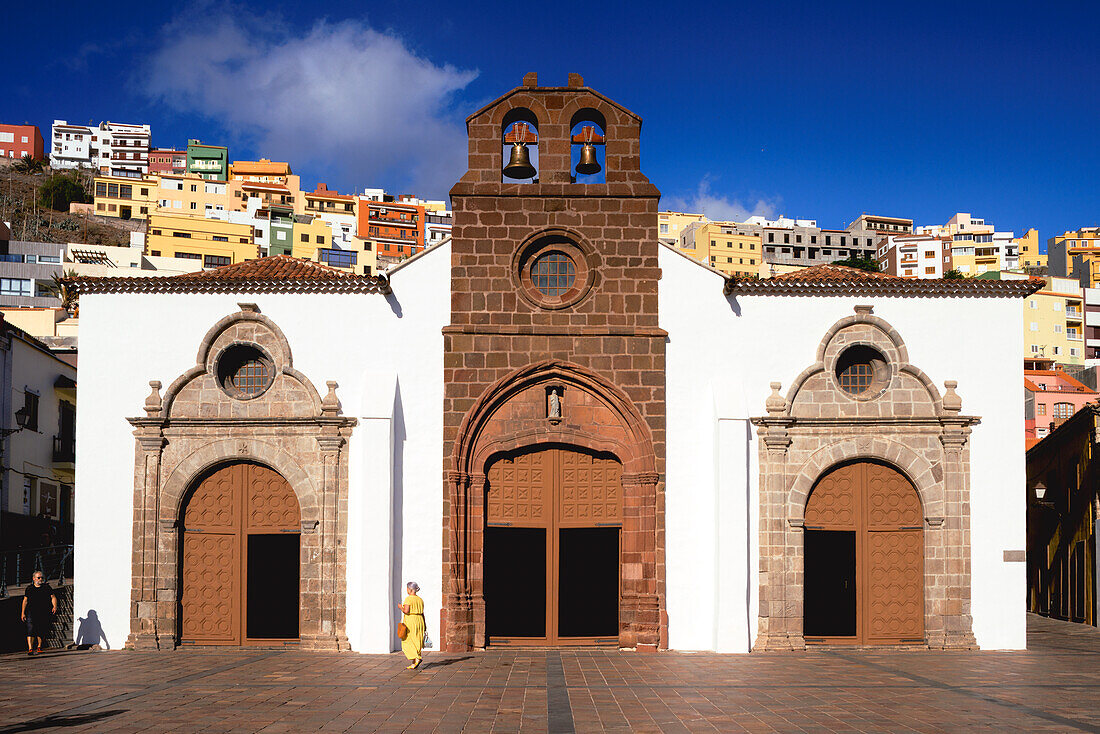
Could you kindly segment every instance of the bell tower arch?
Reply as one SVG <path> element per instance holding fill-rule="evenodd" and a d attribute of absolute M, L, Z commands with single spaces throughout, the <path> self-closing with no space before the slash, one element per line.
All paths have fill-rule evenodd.
<path fill-rule="evenodd" d="M 587 86 L 579 74 L 570 74 L 567 86 L 540 86 L 533 72 L 516 88 L 468 117 L 469 169 L 452 189 L 452 304 L 450 324 L 445 329 L 444 474 L 445 478 L 442 648 L 462 651 L 486 644 L 482 579 L 482 536 L 486 523 L 484 483 L 490 457 L 469 447 L 489 446 L 520 452 L 550 445 L 607 450 L 623 463 L 622 498 L 620 646 L 649 650 L 667 646 L 664 580 L 665 332 L 658 327 L 657 294 L 659 281 L 657 215 L 660 193 L 640 171 L 640 117 Z M 511 136 L 517 122 L 525 122 L 537 129 L 537 161 Z M 508 175 L 504 168 L 529 159 L 536 173 L 527 179 Z M 599 177 L 577 172 L 575 157 L 600 163 Z"/>

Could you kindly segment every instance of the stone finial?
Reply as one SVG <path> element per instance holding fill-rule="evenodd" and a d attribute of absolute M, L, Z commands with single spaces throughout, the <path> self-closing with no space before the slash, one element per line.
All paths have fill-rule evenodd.
<path fill-rule="evenodd" d="M 873 312 L 873 305 L 857 305 L 853 308 L 856 314 L 865 315 L 871 315 Z"/>
<path fill-rule="evenodd" d="M 584 80 L 582 76 L 578 73 L 568 73 L 568 87 L 575 88 L 584 86 Z"/>
<path fill-rule="evenodd" d="M 771 382 L 770 387 L 772 391 L 771 395 L 766 399 L 766 408 L 769 414 L 776 415 L 785 413 L 787 409 L 787 401 L 779 392 L 782 386 L 782 382 Z"/>
<path fill-rule="evenodd" d="M 148 416 L 152 417 L 160 415 L 163 407 L 162 400 L 159 391 L 163 384 L 157 380 L 153 380 L 148 383 L 151 388 L 151 392 L 145 400 L 144 408 Z"/>
<path fill-rule="evenodd" d="M 961 397 L 954 391 L 957 386 L 957 381 L 952 380 L 948 380 L 944 382 L 946 390 L 942 398 L 943 411 L 948 412 L 957 413 L 961 411 L 962 405 Z"/>
<path fill-rule="evenodd" d="M 523 86 L 533 88 L 538 86 L 538 77 L 537 72 L 529 72 L 524 75 L 523 80 Z"/>
<path fill-rule="evenodd" d="M 337 381 L 327 381 L 328 393 L 322 400 L 321 406 L 322 410 L 322 415 L 329 416 L 337 416 L 340 410 L 340 402 L 336 392 L 338 385 Z"/>
<path fill-rule="evenodd" d="M 237 303 L 238 306 L 242 312 L 251 313 L 260 313 L 260 310 L 257 304 L 253 303 Z"/>

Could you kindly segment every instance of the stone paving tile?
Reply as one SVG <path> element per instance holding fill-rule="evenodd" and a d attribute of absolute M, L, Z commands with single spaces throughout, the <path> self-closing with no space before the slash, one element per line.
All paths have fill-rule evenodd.
<path fill-rule="evenodd" d="M 1100 689 L 1100 632 L 1093 628 L 1030 616 L 1027 652 L 953 652 L 838 649 L 752 655 L 622 653 L 602 650 L 498 650 L 460 655 L 431 654 L 421 671 L 405 671 L 403 656 L 306 653 L 282 650 L 183 650 L 165 653 L 54 651 L 35 657 L 0 655 L 0 734 L 46 731 L 85 732 L 411 732 L 823 732 L 1100 731 L 1100 711 L 1094 704 Z"/>

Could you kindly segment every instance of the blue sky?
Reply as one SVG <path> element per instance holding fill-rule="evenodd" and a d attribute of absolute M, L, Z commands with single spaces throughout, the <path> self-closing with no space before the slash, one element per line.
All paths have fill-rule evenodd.
<path fill-rule="evenodd" d="M 663 193 L 662 207 L 703 207 L 715 218 L 756 213 L 814 218 L 824 227 L 843 227 L 863 211 L 913 218 L 920 224 L 942 223 L 956 211 L 968 211 L 1016 233 L 1035 226 L 1043 239 L 1066 229 L 1100 224 L 1100 45 L 1086 36 L 1100 22 L 1100 4 L 1093 2 L 835 2 L 780 2 L 736 4 L 586 3 L 584 13 L 559 3 L 338 3 L 319 0 L 309 3 L 228 4 L 200 2 L 165 10 L 153 3 L 107 12 L 101 6 L 69 3 L 48 10 L 23 4 L 6 10 L 8 28 L 40 29 L 8 34 L 0 120 L 37 123 L 47 135 L 51 120 L 150 122 L 156 146 L 183 145 L 189 136 L 230 146 L 232 158 L 288 158 L 307 187 L 321 180 L 343 191 L 369 186 L 441 199 L 464 168 L 464 116 L 537 71 L 543 84 L 563 84 L 570 70 L 643 117 L 642 168 Z"/>

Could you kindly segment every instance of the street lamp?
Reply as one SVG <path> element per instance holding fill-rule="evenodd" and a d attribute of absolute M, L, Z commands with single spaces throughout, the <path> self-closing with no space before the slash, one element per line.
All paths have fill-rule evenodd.
<path fill-rule="evenodd" d="M 1047 490 L 1047 488 L 1042 481 L 1038 481 L 1034 486 L 1035 495 L 1037 500 L 1041 502 L 1044 498 Z"/>
<path fill-rule="evenodd" d="M 0 429 L 0 439 L 4 438 L 27 428 L 29 422 L 30 414 L 25 405 L 15 413 L 16 422 L 18 426 L 17 428 L 10 428 Z"/>

